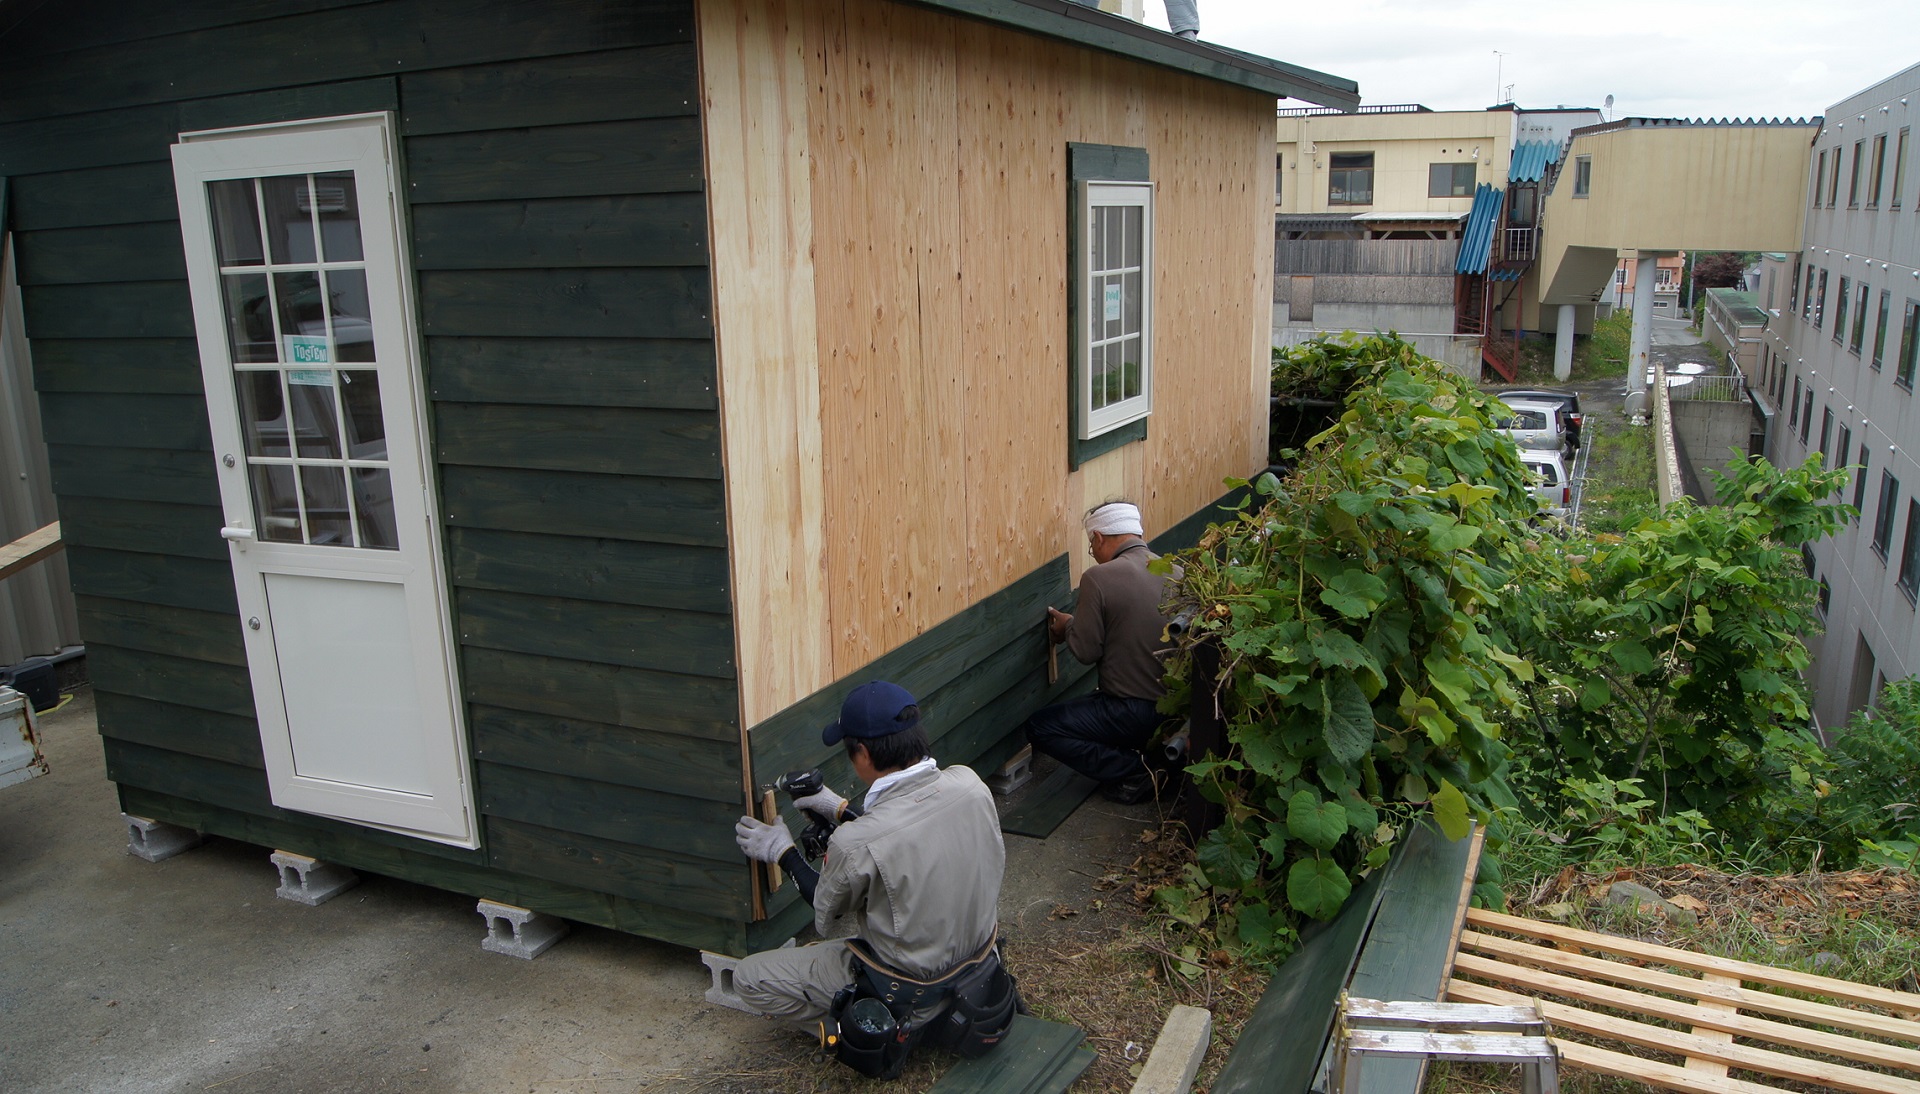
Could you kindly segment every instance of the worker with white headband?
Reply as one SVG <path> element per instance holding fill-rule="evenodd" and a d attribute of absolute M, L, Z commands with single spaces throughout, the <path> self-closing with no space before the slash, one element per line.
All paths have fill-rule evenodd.
<path fill-rule="evenodd" d="M 1156 782 L 1142 755 L 1163 720 L 1155 705 L 1164 692 L 1162 658 L 1168 646 L 1163 637 L 1168 620 L 1160 611 L 1167 594 L 1168 577 L 1150 572 L 1147 563 L 1155 557 L 1144 540 L 1140 509 L 1125 501 L 1112 501 L 1091 509 L 1084 521 L 1090 551 L 1097 564 L 1083 572 L 1074 614 L 1048 609 L 1048 631 L 1053 642 L 1063 642 L 1078 661 L 1098 666 L 1098 689 L 1092 694 L 1040 709 L 1022 727 L 1033 748 L 1100 782 L 1103 794 L 1111 800 L 1132 804 L 1155 796 Z"/>

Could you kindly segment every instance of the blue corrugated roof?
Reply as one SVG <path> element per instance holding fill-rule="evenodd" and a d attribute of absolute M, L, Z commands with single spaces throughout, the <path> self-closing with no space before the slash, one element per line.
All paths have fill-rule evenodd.
<path fill-rule="evenodd" d="M 1559 141 L 1520 141 L 1513 150 L 1509 175 L 1509 183 L 1537 182 L 1543 179 L 1548 165 L 1557 162 L 1561 147 Z"/>
<path fill-rule="evenodd" d="M 1494 188 L 1491 184 L 1481 183 L 1476 188 L 1473 204 L 1463 231 L 1456 267 L 1457 274 L 1483 274 L 1487 272 L 1492 242 L 1499 226 L 1504 198 L 1504 190 Z"/>

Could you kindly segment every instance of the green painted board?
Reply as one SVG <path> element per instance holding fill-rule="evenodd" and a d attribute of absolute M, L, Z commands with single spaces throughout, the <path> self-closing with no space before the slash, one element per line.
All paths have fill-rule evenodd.
<path fill-rule="evenodd" d="M 711 339 L 474 338 L 443 336 L 427 339 L 427 387 L 434 400 L 452 401 L 614 407 L 622 406 L 718 410 L 716 354 Z"/>
<path fill-rule="evenodd" d="M 1189 548 L 1197 543 L 1209 524 L 1222 523 L 1230 519 L 1240 503 L 1250 493 L 1245 489 L 1236 489 L 1229 492 L 1212 503 L 1169 528 L 1151 540 L 1151 549 L 1156 553 L 1165 553 Z"/>
<path fill-rule="evenodd" d="M 19 232 L 15 234 L 17 270 L 21 285 L 180 280 L 186 277 L 180 228 L 174 217 L 157 222 Z"/>
<path fill-rule="evenodd" d="M 142 339 L 82 339 L 35 339 L 32 350 L 36 390 L 43 392 L 85 392 L 109 394 L 203 395 L 203 378 L 199 363 L 197 342 L 193 337 Z"/>
<path fill-rule="evenodd" d="M 97 726 L 102 736 L 245 767 L 264 770 L 264 759 L 257 725 L 253 719 L 176 705 L 96 688 Z"/>
<path fill-rule="evenodd" d="M 677 117 L 551 126 L 411 138 L 406 141 L 411 198 L 415 204 L 701 191 L 704 183 L 699 118 Z"/>
<path fill-rule="evenodd" d="M 734 841 L 733 826 L 741 814 L 740 801 L 716 801 L 482 762 L 477 765 L 477 799 L 482 813 L 564 831 L 705 859 L 739 868 L 743 858 Z"/>
<path fill-rule="evenodd" d="M 160 502 L 63 496 L 59 505 L 62 522 L 62 538 L 70 547 L 75 545 L 226 561 L 229 557 L 227 546 L 218 534 L 224 520 L 218 506 L 180 505 Z"/>
<path fill-rule="evenodd" d="M 496 816 L 488 818 L 486 847 L 490 865 L 503 870 L 622 897 L 664 904 L 716 918 L 744 920 L 751 915 L 751 876 L 744 858 L 736 852 L 728 862 L 674 853 L 671 849 L 639 846 L 601 837 L 560 831 Z"/>
<path fill-rule="evenodd" d="M 245 668 L 247 663 L 241 622 L 237 615 L 83 595 L 76 596 L 76 608 L 83 633 L 88 643 L 99 643 L 127 650 L 140 650 Z"/>
<path fill-rule="evenodd" d="M 712 479 L 721 478 L 719 414 L 715 411 L 583 406 L 511 406 L 496 404 L 440 402 L 435 405 L 435 451 L 439 463 L 513 468 Z"/>
<path fill-rule="evenodd" d="M 168 449 L 49 444 L 48 455 L 53 487 L 58 495 L 109 499 L 146 500 L 196 506 L 217 506 L 220 502 L 212 452 L 205 450 Z M 42 393 L 43 406 L 50 397 Z"/>
<path fill-rule="evenodd" d="M 660 266 L 706 266 L 708 261 L 705 195 L 697 192 L 664 193 L 462 203 L 454 205 L 423 204 L 414 207 L 411 219 L 415 270 Z"/>
<path fill-rule="evenodd" d="M 576 719 L 474 704 L 469 709 L 468 724 L 475 760 L 492 764 L 523 768 L 572 778 L 591 779 L 642 789 L 738 805 L 741 797 L 738 744 Z"/>
<path fill-rule="evenodd" d="M 255 716 L 251 679 L 246 668 L 108 645 L 89 638 L 87 647 L 88 673 L 96 688 L 171 704 L 222 713 L 252 720 Z"/>
<path fill-rule="evenodd" d="M 76 593 L 169 606 L 226 613 L 238 613 L 230 562 L 225 561 L 69 545 L 65 550 L 72 587 Z"/>
<path fill-rule="evenodd" d="M 1007 1035 L 998 1046 L 980 1058 L 958 1060 L 930 1090 L 930 1094 L 1056 1094 L 1067 1089 L 1097 1057 L 1093 1050 L 1082 1048 L 1083 1032 L 1076 1027 L 1017 1014 Z"/>
<path fill-rule="evenodd" d="M 423 271 L 418 274 L 421 329 L 425 335 L 656 338 L 702 338 L 712 336 L 709 271 L 704 267 L 467 271 Z"/>
<path fill-rule="evenodd" d="M 728 614 L 682 611 L 515 593 L 463 589 L 455 591 L 461 643 L 469 648 L 482 647 L 565 659 L 728 679 L 735 677 L 732 619 Z"/>
<path fill-rule="evenodd" d="M 717 547 L 726 546 L 724 488 L 718 481 L 451 466 L 442 469 L 442 519 L 450 526 L 541 533 L 564 527 L 571 535 Z"/>
<path fill-rule="evenodd" d="M 452 583 L 457 587 L 541 594 L 572 599 L 716 613 L 731 613 L 727 553 L 721 548 L 647 543 L 611 539 L 453 528 L 447 538 Z"/>
<path fill-rule="evenodd" d="M 167 449 L 209 454 L 205 462 L 211 466 L 211 444 L 205 400 L 195 395 L 135 395 L 52 392 L 41 395 L 41 412 L 46 438 L 49 444 L 98 446 L 122 449 Z"/>
<path fill-rule="evenodd" d="M 648 47 L 512 61 L 478 67 L 446 69 L 409 74 L 400 78 L 404 108 L 399 123 L 405 136 L 654 117 L 695 115 L 698 111 L 698 59 L 689 35 L 689 41 Z"/>
<path fill-rule="evenodd" d="M 56 172 L 13 178 L 11 218 L 16 230 L 24 231 L 118 224 L 138 224 L 178 217 L 171 164 L 159 159 L 139 163 Z"/>
<path fill-rule="evenodd" d="M 1047 778 L 1022 790 L 1019 802 L 1001 815 L 1002 832 L 1042 839 L 1047 837 L 1091 795 L 1098 785 L 1097 781 L 1082 775 L 1065 765 L 1057 765 Z"/>
<path fill-rule="evenodd" d="M 48 285 L 23 287 L 22 292 L 28 337 L 33 338 L 192 338 L 195 333 L 192 321 L 191 303 L 186 280 L 80 285 Z"/>
<path fill-rule="evenodd" d="M 27 57 L 133 41 L 159 34 L 177 34 L 295 13 L 362 4 L 367 0 L 175 0 L 165 5 L 140 5 L 114 10 L 113 17 L 71 18 L 76 10 L 93 14 L 100 4 L 69 3 L 30 10 L 0 40 L 0 57 Z"/>
<path fill-rule="evenodd" d="M 461 678 L 468 701 L 505 708 L 627 726 L 733 744 L 737 748 L 738 693 L 733 681 L 582 662 L 463 646 Z"/>

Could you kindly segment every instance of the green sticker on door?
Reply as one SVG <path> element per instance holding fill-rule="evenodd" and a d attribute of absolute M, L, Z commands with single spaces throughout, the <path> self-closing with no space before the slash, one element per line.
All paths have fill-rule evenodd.
<path fill-rule="evenodd" d="M 284 347 L 284 361 L 294 364 L 325 364 L 330 363 L 327 340 L 324 336 L 302 335 L 283 335 Z"/>

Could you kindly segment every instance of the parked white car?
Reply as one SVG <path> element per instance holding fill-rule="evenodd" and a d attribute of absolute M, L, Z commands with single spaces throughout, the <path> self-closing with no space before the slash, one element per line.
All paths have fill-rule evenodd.
<path fill-rule="evenodd" d="M 1561 452 L 1569 447 L 1570 437 L 1564 409 L 1559 403 L 1542 400 L 1515 398 L 1501 400 L 1511 410 L 1511 416 L 1496 421 L 1496 428 L 1508 434 L 1521 451 L 1534 450 Z"/>
<path fill-rule="evenodd" d="M 1570 516 L 1572 508 L 1572 485 L 1566 461 L 1558 450 L 1532 450 L 1522 448 L 1519 454 L 1523 463 L 1534 477 L 1533 492 L 1547 514 L 1565 519 Z"/>

